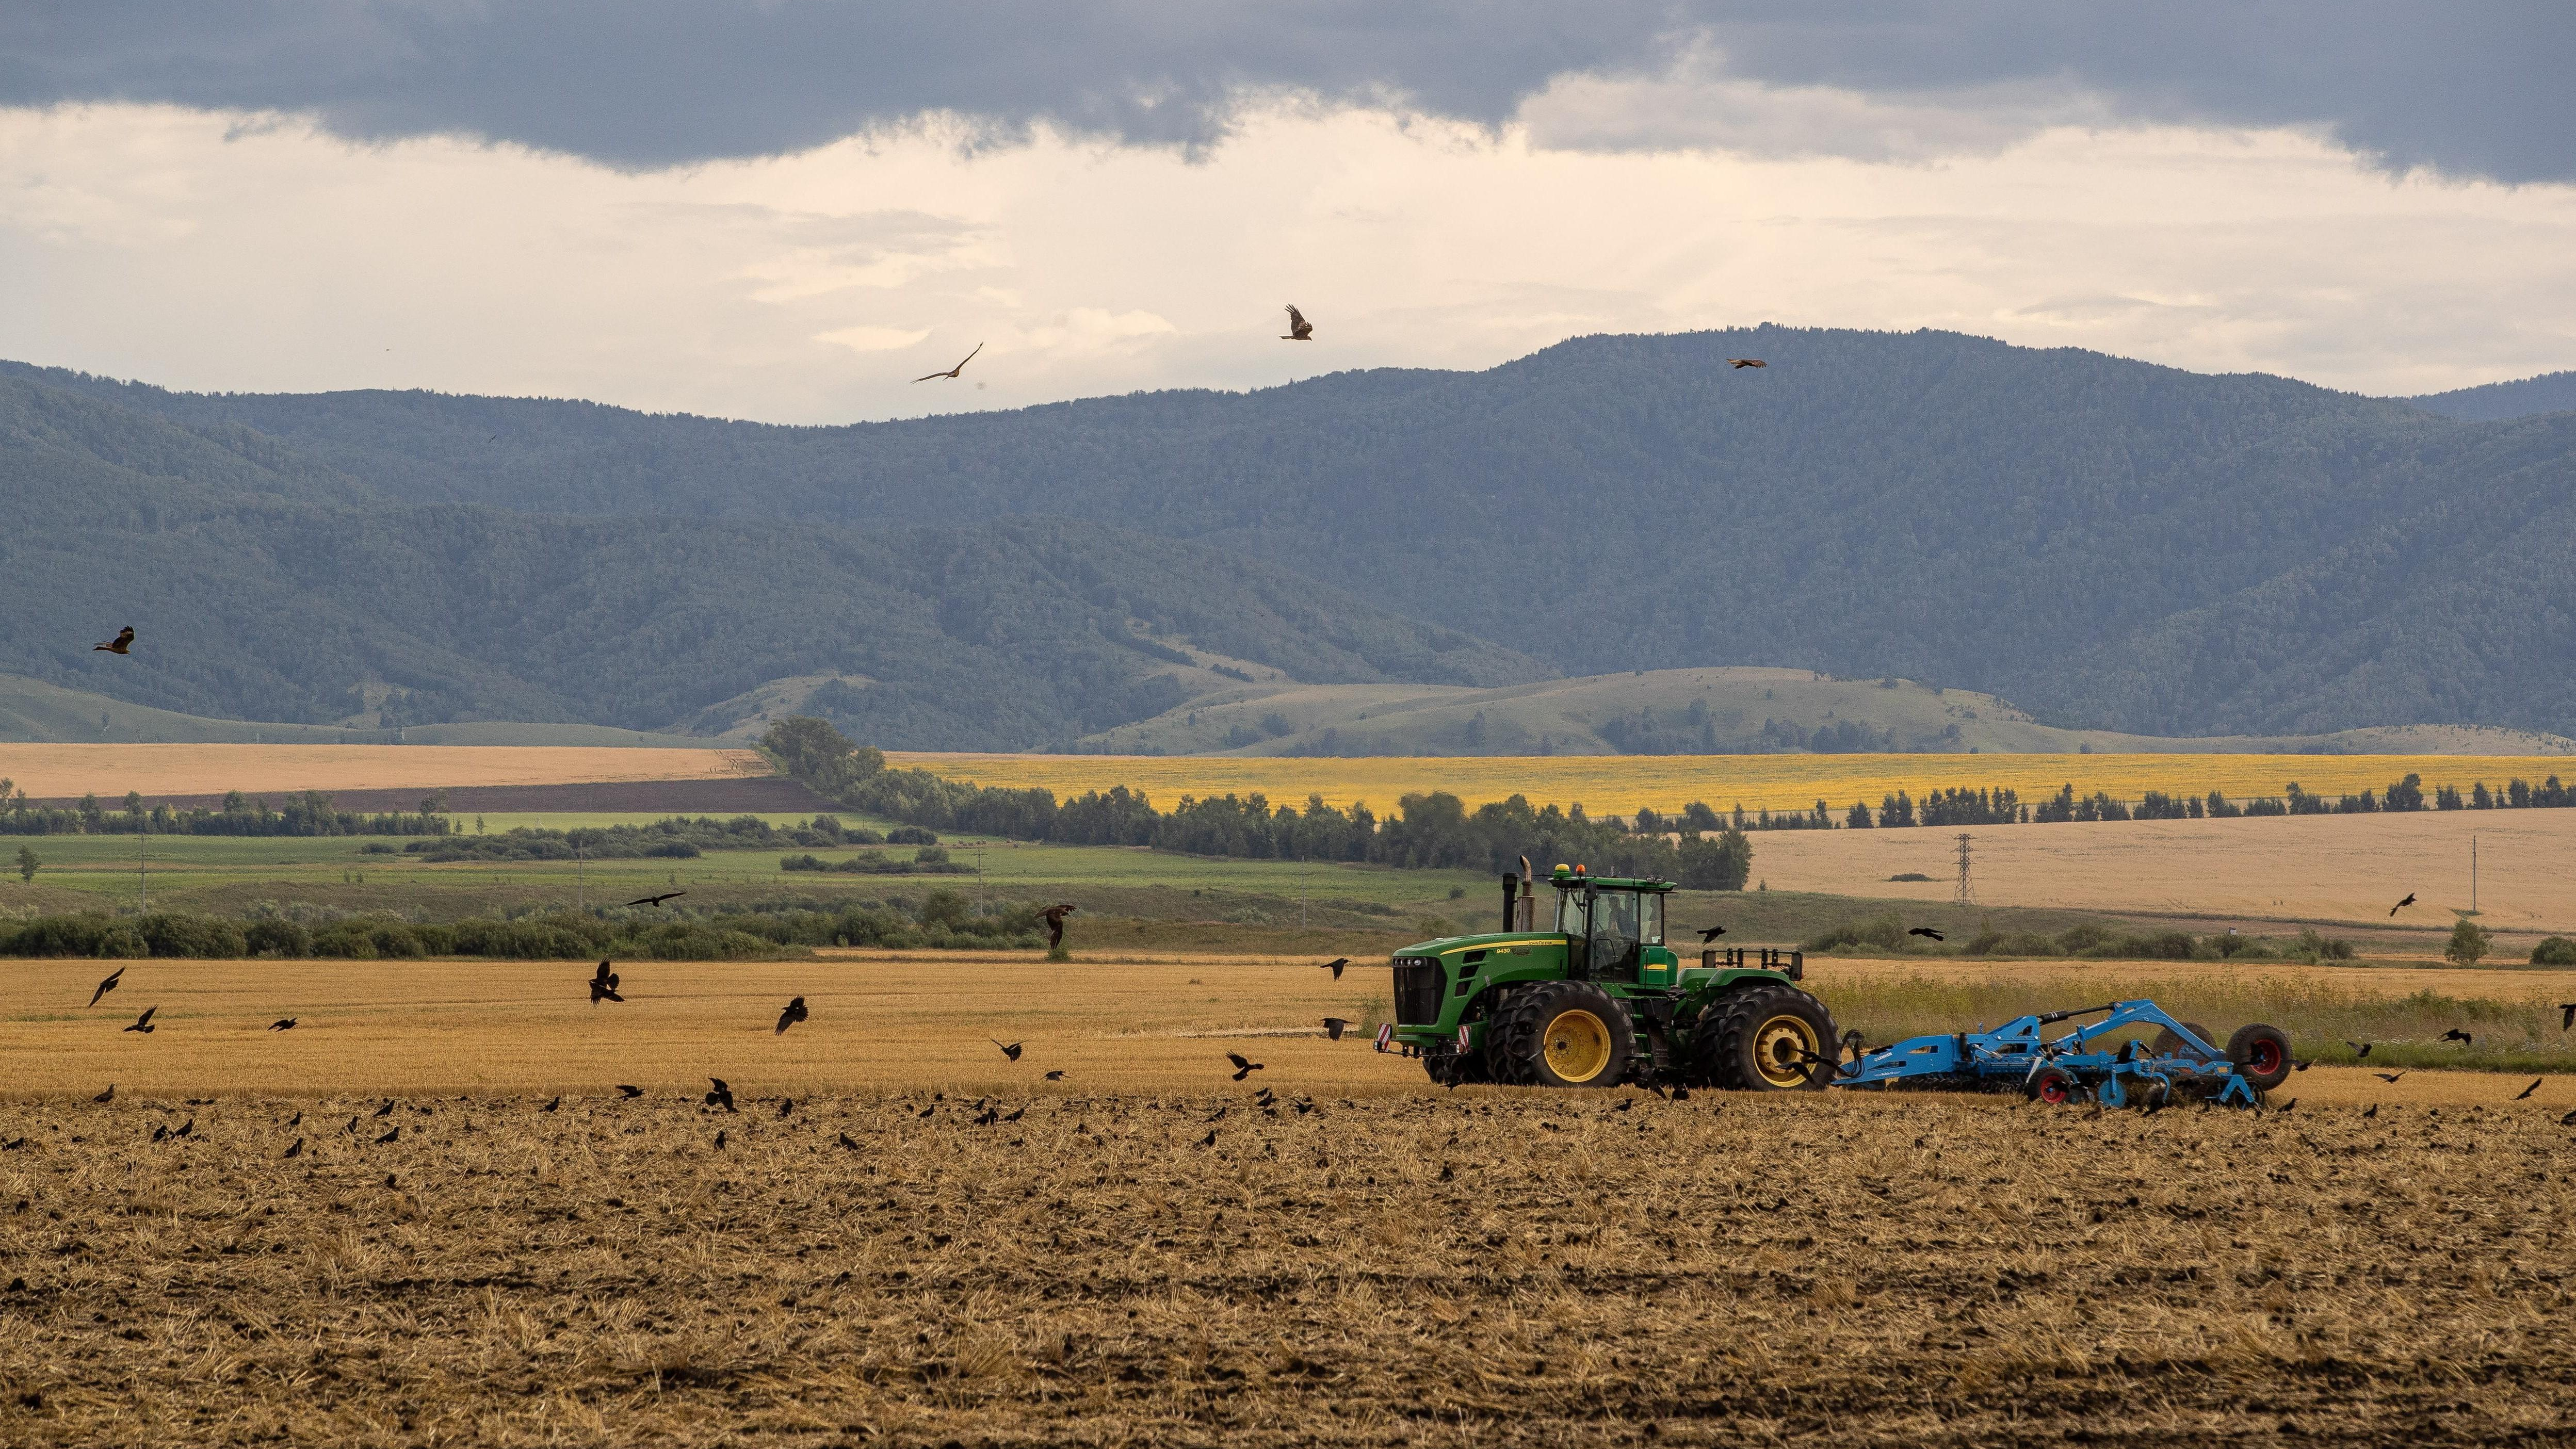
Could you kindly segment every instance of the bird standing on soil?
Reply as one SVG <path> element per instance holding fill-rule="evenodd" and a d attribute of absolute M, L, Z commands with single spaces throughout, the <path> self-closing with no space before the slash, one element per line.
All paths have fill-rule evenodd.
<path fill-rule="evenodd" d="M 112 1082 L 105 1090 L 91 1099 L 94 1103 L 105 1104 L 112 1101 L 115 1090 L 114 1084 Z"/>
<path fill-rule="evenodd" d="M 540 1109 L 541 1112 L 552 1113 L 560 1108 L 563 1098 L 559 1095 L 552 1099 Z"/>
<path fill-rule="evenodd" d="M 395 1108 L 395 1102 L 389 1098 L 371 1115 L 378 1118 L 389 1116 Z"/>
<path fill-rule="evenodd" d="M 1908 935 L 1925 938 L 1937 942 L 1946 940 L 1944 934 L 1939 930 L 1927 927 L 1909 928 Z"/>
<path fill-rule="evenodd" d="M 802 996 L 793 997 L 781 1013 L 774 1028 L 774 1034 L 782 1034 L 792 1026 L 808 1020 L 810 1013 Z"/>
<path fill-rule="evenodd" d="M 1348 957 L 1342 957 L 1326 963 L 1321 963 L 1318 969 L 1324 969 L 1331 972 L 1334 980 L 1338 981 L 1350 963 Z"/>
<path fill-rule="evenodd" d="M 2393 918 L 2397 911 L 2414 905 L 2417 898 L 2415 894 L 2410 892 L 2390 910 L 2389 915 Z"/>
<path fill-rule="evenodd" d="M 1049 932 L 1049 947 L 1051 951 L 1060 948 L 1063 944 L 1066 917 L 1076 912 L 1077 907 L 1068 903 L 1059 903 L 1048 907 L 1039 913 Z"/>
<path fill-rule="evenodd" d="M 157 1011 L 157 1005 L 145 1010 L 134 1023 L 121 1030 L 127 1032 L 151 1033 L 157 1029 L 152 1023 L 152 1018 Z"/>
<path fill-rule="evenodd" d="M 299 1136 L 283 1154 L 285 1158 L 292 1159 L 301 1155 L 305 1140 Z"/>
<path fill-rule="evenodd" d="M 374 1140 L 379 1145 L 391 1143 L 397 1141 L 402 1127 L 398 1124 L 389 1129 L 386 1133 Z"/>
<path fill-rule="evenodd" d="M 1018 1042 L 1007 1044 L 1000 1043 L 997 1039 L 988 1038 L 1002 1053 L 1010 1061 L 1016 1063 L 1020 1058 L 1023 1052 L 1023 1044 Z"/>
<path fill-rule="evenodd" d="M 1314 331 L 1313 326 L 1303 317 L 1299 308 L 1293 304 L 1286 304 L 1285 308 L 1291 331 L 1279 340 L 1311 341 Z"/>
<path fill-rule="evenodd" d="M 645 906 L 658 907 L 670 900 L 689 893 L 684 890 L 677 890 L 641 898 L 625 903 L 627 907 Z"/>
<path fill-rule="evenodd" d="M 1236 1069 L 1232 1079 L 1238 1082 L 1245 1080 L 1252 1072 L 1266 1069 L 1266 1065 L 1252 1062 L 1239 1053 L 1228 1052 L 1227 1057 Z"/>
<path fill-rule="evenodd" d="M 711 1088 L 704 1096 L 704 1104 L 711 1107 L 720 1105 L 729 1113 L 736 1113 L 738 1110 L 728 1084 L 721 1078 L 710 1077 Z"/>
<path fill-rule="evenodd" d="M 616 1089 L 624 1100 L 631 1100 L 639 1098 L 646 1094 L 642 1088 L 628 1084 L 618 1084 Z"/>
<path fill-rule="evenodd" d="M 120 967 L 99 983 L 89 1004 L 90 1007 L 95 1007 L 103 996 L 117 987 L 126 968 Z"/>
<path fill-rule="evenodd" d="M 127 656 L 136 636 L 136 630 L 130 625 L 124 627 L 114 639 L 93 646 L 93 652 L 104 651 Z"/>
<path fill-rule="evenodd" d="M 975 355 L 979 354 L 984 342 L 979 342 L 976 347 L 952 369 L 932 373 L 915 379 L 916 382 L 943 378 L 954 379 L 958 378 L 963 368 Z"/>

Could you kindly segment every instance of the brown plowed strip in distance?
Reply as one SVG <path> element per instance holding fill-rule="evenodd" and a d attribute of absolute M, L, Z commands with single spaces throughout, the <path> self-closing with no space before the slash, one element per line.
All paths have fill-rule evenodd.
<path fill-rule="evenodd" d="M 835 807 L 792 780 L 774 777 L 683 780 L 654 780 L 545 785 L 447 787 L 446 808 L 450 813 L 577 812 L 658 812 L 687 815 L 832 811 Z M 417 787 L 329 791 L 334 809 L 369 813 L 416 811 L 435 788 Z M 225 797 L 220 793 L 146 797 L 147 805 L 220 808 Z M 243 792 L 248 798 L 266 798 L 273 808 L 299 792 L 290 788 Z M 78 799 L 58 797 L 29 803 L 66 808 L 78 806 Z M 121 801 L 100 797 L 110 811 L 121 810 Z"/>

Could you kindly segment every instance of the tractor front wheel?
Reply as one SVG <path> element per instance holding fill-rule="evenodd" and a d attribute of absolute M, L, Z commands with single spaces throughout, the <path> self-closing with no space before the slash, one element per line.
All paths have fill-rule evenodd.
<path fill-rule="evenodd" d="M 1722 996 L 1703 1012 L 1692 1038 L 1694 1074 L 1716 1088 L 1759 1091 L 1824 1090 L 1835 1077 L 1838 1040 L 1830 1014 L 1818 999 L 1788 986 L 1751 986 Z"/>
<path fill-rule="evenodd" d="M 1634 1030 L 1626 1009 L 1605 991 L 1588 983 L 1559 981 L 1521 991 L 1488 1027 L 1486 1052 L 1498 1079 L 1517 1084 L 1555 1087 L 1606 1088 L 1620 1084 L 1634 1049 Z"/>

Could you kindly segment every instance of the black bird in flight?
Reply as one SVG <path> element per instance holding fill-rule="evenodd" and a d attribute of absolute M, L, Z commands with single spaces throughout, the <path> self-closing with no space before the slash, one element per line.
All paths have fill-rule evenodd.
<path fill-rule="evenodd" d="M 387 1099 L 371 1116 L 379 1118 L 389 1116 L 395 1108 L 395 1102 L 391 1099 Z"/>
<path fill-rule="evenodd" d="M 711 1089 L 704 1096 L 704 1104 L 711 1107 L 720 1105 L 729 1113 L 739 1112 L 728 1084 L 723 1079 L 710 1077 Z"/>
<path fill-rule="evenodd" d="M 1251 1072 L 1266 1069 L 1266 1064 L 1253 1063 L 1241 1054 L 1229 1052 L 1226 1057 L 1236 1068 L 1232 1080 L 1239 1082 L 1245 1080 Z"/>
<path fill-rule="evenodd" d="M 1926 927 L 1909 928 L 1908 935 L 1930 939 L 1937 942 L 1947 939 L 1941 931 Z"/>
<path fill-rule="evenodd" d="M 286 1017 L 272 1023 L 267 1029 L 273 1031 L 282 1031 L 294 1029 L 297 1024 L 297 1019 L 293 1017 Z"/>
<path fill-rule="evenodd" d="M 1349 959 L 1344 957 L 1325 963 L 1321 963 L 1318 969 L 1324 969 L 1331 972 L 1334 980 L 1338 981 L 1349 964 Z"/>
<path fill-rule="evenodd" d="M 2414 905 L 2417 899 L 2415 894 L 2410 892 L 2407 896 L 2390 909 L 2389 915 L 2393 918 L 2398 910 Z"/>
<path fill-rule="evenodd" d="M 617 1089 L 625 1100 L 631 1100 L 639 1098 L 645 1094 L 642 1088 L 627 1084 L 618 1084 Z"/>
<path fill-rule="evenodd" d="M 684 890 L 676 890 L 642 898 L 625 903 L 626 907 L 645 906 L 659 907 L 669 900 L 689 893 Z"/>
<path fill-rule="evenodd" d="M 2562 1012 L 2562 1033 L 2576 1026 L 2576 1003 L 2561 1003 L 2558 1007 Z"/>
<path fill-rule="evenodd" d="M 1061 946 L 1063 941 L 1065 917 L 1076 912 L 1077 907 L 1068 903 L 1058 903 L 1047 908 L 1039 913 L 1049 932 L 1049 947 L 1051 951 Z"/>
<path fill-rule="evenodd" d="M 2373 1043 L 2363 1042 L 2357 1042 L 2347 1039 L 2347 1045 L 2356 1048 L 2356 1060 L 2365 1060 L 2372 1049 Z"/>
<path fill-rule="evenodd" d="M 157 1005 L 145 1010 L 134 1023 L 122 1029 L 126 1032 L 137 1032 L 149 1034 L 156 1030 L 151 1019 L 157 1011 Z"/>
<path fill-rule="evenodd" d="M 103 996 L 117 987 L 125 968 L 121 967 L 99 982 L 89 1006 L 95 1007 Z"/>
<path fill-rule="evenodd" d="M 1726 360 L 1730 367 L 1737 370 L 1752 368 L 1758 369 L 1767 367 L 1767 362 L 1761 359 L 1745 358 L 1730 358 Z"/>
<path fill-rule="evenodd" d="M 1002 1053 L 1010 1061 L 1016 1063 L 1021 1057 L 1023 1050 L 1023 1044 L 1016 1042 L 1009 1044 L 1000 1043 L 997 1039 L 989 1039 Z"/>
<path fill-rule="evenodd" d="M 562 1102 L 562 1098 L 559 1094 L 541 1108 L 542 1112 L 551 1113 L 558 1110 Z"/>
<path fill-rule="evenodd" d="M 2395 1083 L 2405 1074 L 2404 1070 L 2396 1073 L 2372 1073 L 2384 1082 L 2391 1084 Z"/>
<path fill-rule="evenodd" d="M 134 628 L 130 625 L 124 627 L 114 639 L 93 646 L 93 652 L 104 651 L 127 656 L 136 636 Z"/>
<path fill-rule="evenodd" d="M 1062 1081 L 1066 1074 L 1064 1069 L 1049 1070 L 1044 1075 L 1044 1079 L 1048 1081 Z"/>
<path fill-rule="evenodd" d="M 942 378 L 956 379 L 964 367 L 979 352 L 984 343 L 979 342 L 976 348 L 951 369 L 932 373 L 915 379 L 916 382 Z"/>
<path fill-rule="evenodd" d="M 2473 1034 L 2457 1028 L 2453 1028 L 2444 1033 L 2441 1040 L 2448 1041 L 2456 1040 L 2465 1047 L 2473 1044 Z"/>
<path fill-rule="evenodd" d="M 624 999 L 618 990 L 620 977 L 612 968 L 611 961 L 603 959 L 598 965 L 588 984 L 591 1004 L 595 1005 L 603 999 L 622 1003 Z"/>
<path fill-rule="evenodd" d="M 95 1103 L 105 1104 L 112 1101 L 115 1089 L 112 1082 L 105 1091 L 94 1096 L 91 1100 Z"/>
<path fill-rule="evenodd" d="M 1348 1020 L 1336 1017 L 1328 1017 L 1321 1020 L 1329 1040 L 1339 1041 L 1345 1032 L 1352 1024 Z"/>
<path fill-rule="evenodd" d="M 1726 933 L 1727 928 L 1722 925 L 1718 925 L 1701 930 L 1699 934 L 1701 941 L 1705 944 L 1713 942 L 1717 937 Z"/>
<path fill-rule="evenodd" d="M 2281 1115 L 2286 1115 L 2293 1111 L 2297 1104 L 2298 1099 L 2292 1098 L 2272 1110 Z"/>
<path fill-rule="evenodd" d="M 2536 1079 L 2512 1100 L 2519 1101 L 2527 1099 L 2534 1094 L 2543 1083 L 2543 1079 Z"/>
<path fill-rule="evenodd" d="M 793 997 L 782 1011 L 775 1025 L 774 1034 L 782 1034 L 792 1026 L 807 1020 L 810 1014 L 803 996 Z"/>
<path fill-rule="evenodd" d="M 1298 307 L 1293 304 L 1286 304 L 1285 309 L 1292 330 L 1280 339 L 1302 341 L 1311 340 L 1314 332 L 1313 326 L 1303 316 Z"/>

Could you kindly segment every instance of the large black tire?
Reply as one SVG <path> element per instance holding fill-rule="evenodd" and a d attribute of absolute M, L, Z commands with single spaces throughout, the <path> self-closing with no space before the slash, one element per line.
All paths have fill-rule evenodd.
<path fill-rule="evenodd" d="M 1839 1042 L 1828 1010 L 1813 996 L 1785 985 L 1761 984 L 1741 988 L 1717 999 L 1702 1014 L 1692 1037 L 1692 1074 L 1706 1085 L 1726 1090 L 1781 1091 L 1826 1089 L 1836 1073 L 1833 1055 Z"/>
<path fill-rule="evenodd" d="M 2024 1092 L 2029 1099 L 2052 1105 L 2061 1105 L 2090 1095 L 2078 1078 L 2061 1067 L 2045 1065 L 2037 1069 L 2025 1083 Z"/>
<path fill-rule="evenodd" d="M 2152 1055 L 2161 1056 L 2188 1055 L 2197 1057 L 2201 1055 L 2196 1049 L 2188 1047 L 2183 1038 L 2169 1028 L 2161 1028 L 2149 1044 Z M 2199 1023 L 2186 1020 L 2182 1024 L 2202 1040 L 2216 1046 L 2218 1041 L 2209 1028 Z"/>
<path fill-rule="evenodd" d="M 1622 1083 L 1634 1050 L 1634 1028 L 1625 1008 L 1601 988 L 1584 982 L 1558 981 L 1523 989 L 1491 1019 L 1484 1052 L 1497 1080 L 1513 1084 L 1573 1088 L 1610 1088 Z"/>
<path fill-rule="evenodd" d="M 1481 1045 L 1478 1050 L 1466 1055 L 1426 1056 L 1423 1061 L 1427 1074 L 1434 1083 L 1446 1086 L 1481 1084 L 1492 1082 L 1494 1078 L 1489 1068 L 1485 1048 Z"/>
<path fill-rule="evenodd" d="M 2257 1023 L 2240 1027 L 2231 1037 L 2227 1045 L 2227 1058 L 2258 1093 L 2278 1088 L 2294 1070 L 2290 1040 L 2285 1032 L 2273 1026 Z"/>

